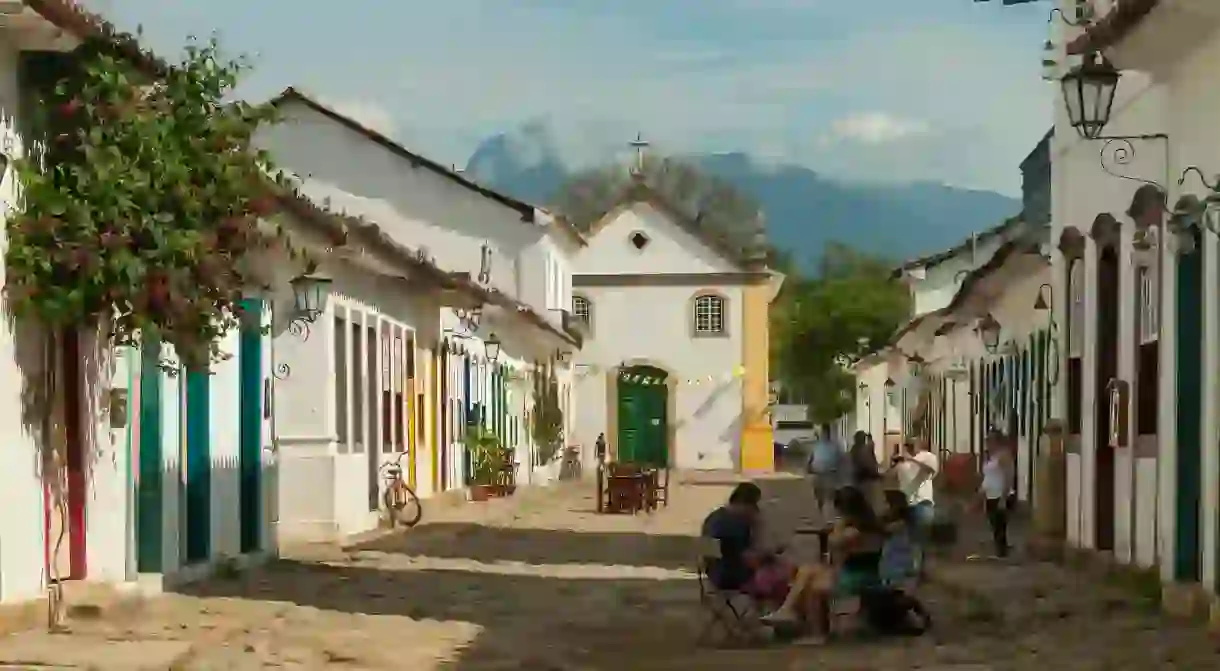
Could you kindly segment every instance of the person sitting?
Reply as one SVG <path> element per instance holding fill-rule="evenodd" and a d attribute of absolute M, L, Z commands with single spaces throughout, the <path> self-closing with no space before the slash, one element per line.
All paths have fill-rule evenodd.
<path fill-rule="evenodd" d="M 764 549 L 761 530 L 763 525 L 759 508 L 761 490 L 754 483 L 741 483 L 733 490 L 726 505 L 718 508 L 708 515 L 703 524 L 702 536 L 718 540 L 720 557 L 709 559 L 706 569 L 709 580 L 720 590 L 742 592 L 762 604 L 786 603 L 792 596 L 811 595 L 815 592 L 808 588 L 818 574 L 817 566 L 796 566 L 782 557 L 782 549 Z M 805 603 L 791 603 L 784 612 L 794 614 L 792 619 L 799 622 L 808 620 L 813 614 L 811 596 L 807 596 Z"/>
<path fill-rule="evenodd" d="M 777 625 L 802 619 L 814 623 L 819 637 L 829 634 L 829 604 L 833 597 L 857 596 L 880 584 L 879 572 L 882 548 L 885 540 L 884 526 L 861 490 L 855 487 L 846 487 L 837 491 L 834 497 L 834 504 L 838 517 L 829 536 L 833 564 L 802 567 L 806 574 L 798 572 L 792 588 L 779 608 L 763 618 L 764 622 Z"/>

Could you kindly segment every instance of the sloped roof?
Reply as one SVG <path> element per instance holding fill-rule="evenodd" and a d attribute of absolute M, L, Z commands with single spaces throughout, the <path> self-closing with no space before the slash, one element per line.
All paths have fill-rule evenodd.
<path fill-rule="evenodd" d="M 328 210 L 296 191 L 280 191 L 280 201 L 284 209 L 307 223 L 315 225 L 329 235 L 337 247 L 345 244 L 353 238 L 367 248 L 382 253 L 412 276 L 442 289 L 459 291 L 483 303 L 500 306 L 533 326 L 548 332 L 579 348 L 583 344 L 580 336 L 557 327 L 530 307 L 494 288 L 486 287 L 472 281 L 468 274 L 445 271 L 410 248 L 397 242 L 377 225 L 364 219 Z"/>
<path fill-rule="evenodd" d="M 536 215 L 535 206 L 478 184 L 451 169 L 408 149 L 381 133 L 366 126 L 322 103 L 310 96 L 293 87 L 289 87 L 269 102 L 273 105 L 279 105 L 286 102 L 298 102 L 343 126 L 361 135 L 398 157 L 407 161 L 416 167 L 422 167 L 460 186 L 518 212 L 522 221 L 534 224 Z"/>
<path fill-rule="evenodd" d="M 1067 53 L 1073 55 L 1083 54 L 1103 50 L 1116 44 L 1129 34 L 1150 12 L 1158 6 L 1161 0 L 1121 0 L 1110 11 L 1070 42 L 1067 46 Z"/>
<path fill-rule="evenodd" d="M 655 209 L 679 227 L 696 239 L 739 268 L 747 268 L 756 264 L 757 260 L 746 250 L 738 249 L 703 226 L 701 217 L 691 218 L 674 206 L 661 194 L 641 180 L 633 178 L 630 183 L 605 211 L 595 218 L 594 222 L 584 234 L 585 239 L 594 237 L 622 211 L 637 204 L 646 204 Z"/>
<path fill-rule="evenodd" d="M 141 46 L 135 37 L 118 29 L 99 15 L 84 9 L 76 0 L 22 0 L 25 5 L 51 23 L 83 40 L 94 39 L 110 43 L 118 53 L 143 71 L 160 76 L 169 70 L 170 66 L 150 51 Z"/>
<path fill-rule="evenodd" d="M 1023 221 L 1022 216 L 1018 215 L 1007 219 L 998 225 L 980 232 L 948 249 L 905 262 L 891 273 L 891 279 L 899 279 L 904 272 L 920 267 L 930 268 L 949 260 L 971 249 L 973 245 L 984 242 L 1003 235 L 1011 231 Z"/>

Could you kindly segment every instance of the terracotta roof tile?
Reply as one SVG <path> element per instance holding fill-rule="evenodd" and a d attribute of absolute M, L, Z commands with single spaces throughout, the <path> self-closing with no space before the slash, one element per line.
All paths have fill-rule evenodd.
<path fill-rule="evenodd" d="M 1122 0 L 1111 10 L 1067 45 L 1067 53 L 1075 55 L 1099 51 L 1115 45 L 1127 35 L 1159 4 L 1160 0 Z"/>

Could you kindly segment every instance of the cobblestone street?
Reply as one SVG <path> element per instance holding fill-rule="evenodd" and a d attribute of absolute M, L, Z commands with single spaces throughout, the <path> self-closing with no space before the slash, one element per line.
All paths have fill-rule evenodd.
<path fill-rule="evenodd" d="M 726 498 L 731 480 L 704 476 L 672 486 L 670 507 L 652 516 L 597 516 L 589 484 L 520 492 L 513 499 L 428 509 L 429 523 L 409 533 L 385 537 L 345 551 L 319 547 L 299 549 L 269 567 L 148 602 L 139 610 L 74 621 L 72 635 L 25 634 L 0 643 L 0 661 L 15 665 L 14 651 L 49 646 L 65 650 L 100 641 L 180 642 L 183 652 L 173 664 L 146 668 L 209 669 L 302 668 L 448 670 L 630 669 L 634 671 L 748 668 L 809 669 L 1043 669 L 1201 669 L 1214 667 L 1218 648 L 1199 629 L 1167 624 L 1153 610 L 1102 586 L 1086 586 L 1080 576 L 1051 566 L 942 561 L 923 596 L 936 618 L 936 633 L 920 639 L 875 641 L 848 634 L 822 649 L 772 646 L 749 650 L 708 649 L 694 645 L 703 619 L 691 570 L 696 552 L 693 537 L 704 514 Z M 769 506 L 780 528 L 797 525 L 810 499 L 802 480 L 764 480 Z M 796 545 L 794 554 L 809 556 L 813 548 Z M 140 668 L 129 660 L 108 668 Z"/>

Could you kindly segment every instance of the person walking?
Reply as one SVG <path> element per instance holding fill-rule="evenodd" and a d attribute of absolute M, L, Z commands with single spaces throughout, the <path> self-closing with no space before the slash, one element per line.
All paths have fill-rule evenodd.
<path fill-rule="evenodd" d="M 1009 555 L 1008 524 L 1013 500 L 1014 480 L 1014 469 L 1007 439 L 1003 434 L 997 431 L 989 432 L 986 448 L 987 456 L 982 469 L 982 479 L 980 490 L 997 558 L 1005 558 Z"/>

